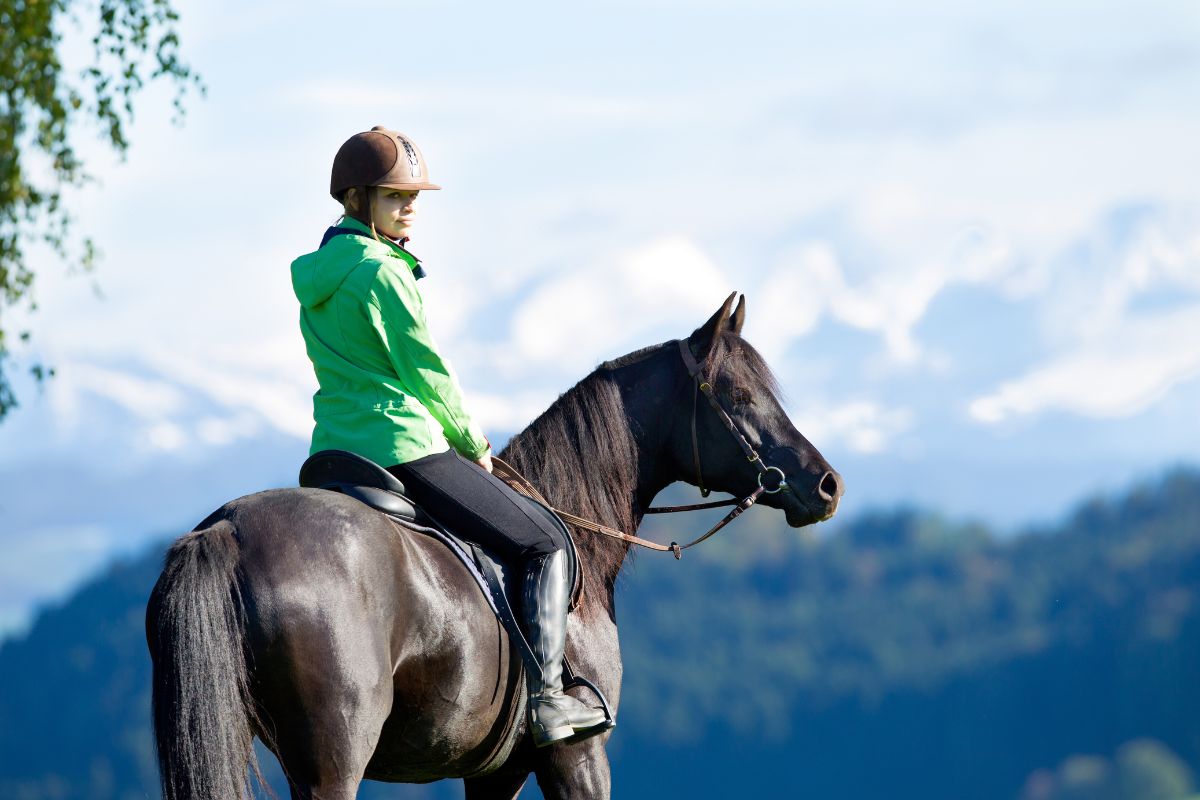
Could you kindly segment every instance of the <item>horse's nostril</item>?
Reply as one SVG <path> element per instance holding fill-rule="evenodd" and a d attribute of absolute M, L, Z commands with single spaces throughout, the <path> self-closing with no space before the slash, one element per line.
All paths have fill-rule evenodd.
<path fill-rule="evenodd" d="M 840 494 L 841 488 L 837 474 L 831 471 L 826 473 L 822 478 L 818 485 L 818 493 L 821 498 L 826 501 L 832 501 Z"/>

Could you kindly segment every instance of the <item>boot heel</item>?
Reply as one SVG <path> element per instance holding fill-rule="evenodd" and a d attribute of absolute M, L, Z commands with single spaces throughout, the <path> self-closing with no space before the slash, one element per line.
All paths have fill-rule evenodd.
<path fill-rule="evenodd" d="M 569 738 L 575 734 L 575 729 L 568 725 L 543 730 L 534 725 L 533 739 L 536 747 L 545 747 Z"/>

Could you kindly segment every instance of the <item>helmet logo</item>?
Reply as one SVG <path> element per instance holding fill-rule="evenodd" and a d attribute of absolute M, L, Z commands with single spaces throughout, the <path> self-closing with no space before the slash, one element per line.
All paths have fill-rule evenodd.
<path fill-rule="evenodd" d="M 410 166 L 411 175 L 415 178 L 422 177 L 420 163 L 415 150 L 410 142 L 403 136 L 398 137 L 403 146 Z"/>

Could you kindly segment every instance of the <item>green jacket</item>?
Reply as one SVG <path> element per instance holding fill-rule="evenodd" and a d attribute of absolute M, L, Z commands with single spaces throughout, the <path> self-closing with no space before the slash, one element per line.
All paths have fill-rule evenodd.
<path fill-rule="evenodd" d="M 408 251 L 383 239 L 377 242 L 366 226 L 347 216 L 337 226 L 360 231 L 362 235 L 336 235 L 315 252 L 300 256 L 291 265 L 293 287 L 301 306 L 300 325 L 320 388 L 314 396 L 314 429 L 310 453 L 328 449 L 349 450 L 387 466 L 446 451 L 450 445 L 473 461 L 488 452 L 491 446 L 465 410 L 461 389 L 449 362 L 442 358 L 428 329 L 414 272 L 419 263 Z"/>

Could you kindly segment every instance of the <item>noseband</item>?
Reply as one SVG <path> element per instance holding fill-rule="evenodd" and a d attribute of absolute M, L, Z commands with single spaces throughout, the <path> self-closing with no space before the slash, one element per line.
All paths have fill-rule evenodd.
<path fill-rule="evenodd" d="M 692 446 L 698 486 L 703 497 L 708 497 L 711 491 L 704 486 L 700 460 L 697 427 L 698 395 L 703 394 L 744 453 L 748 461 L 758 469 L 757 488 L 740 501 L 734 499 L 679 506 L 657 507 L 648 508 L 645 513 L 672 513 L 728 506 L 735 506 L 723 519 L 701 536 L 684 546 L 674 542 L 666 546 L 605 526 L 552 507 L 530 482 L 517 472 L 513 467 L 497 457 L 492 457 L 495 474 L 520 492 L 535 499 L 554 510 L 565 521 L 582 528 L 655 550 L 672 552 L 677 560 L 681 558 L 682 550 L 692 547 L 712 536 L 752 506 L 762 494 L 775 494 L 787 487 L 785 474 L 780 468 L 766 465 L 717 398 L 711 384 L 704 379 L 702 368 L 693 355 L 687 340 L 682 338 L 678 343 L 681 356 L 695 386 L 691 424 Z M 764 476 L 774 485 L 769 488 L 764 482 Z"/>

